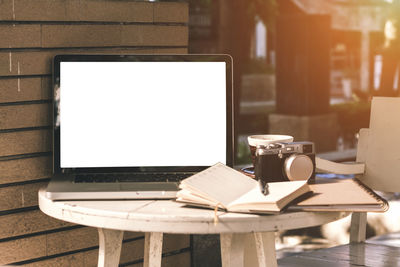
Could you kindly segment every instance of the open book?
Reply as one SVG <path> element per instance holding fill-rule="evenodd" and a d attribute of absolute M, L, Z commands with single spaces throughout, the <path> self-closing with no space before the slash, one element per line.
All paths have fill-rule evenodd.
<path fill-rule="evenodd" d="M 280 182 L 270 183 L 268 188 L 269 194 L 265 196 L 261 192 L 257 181 L 221 163 L 217 164 L 182 181 L 180 185 L 181 190 L 177 194 L 177 201 L 196 206 L 200 206 L 213 208 L 217 207 L 228 211 L 239 212 L 264 213 L 278 213 L 293 200 L 302 195 L 310 191 L 307 181 Z"/>

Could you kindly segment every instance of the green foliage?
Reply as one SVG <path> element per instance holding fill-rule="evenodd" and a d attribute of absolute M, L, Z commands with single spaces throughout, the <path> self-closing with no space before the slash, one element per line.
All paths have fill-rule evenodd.
<path fill-rule="evenodd" d="M 236 164 L 239 165 L 246 165 L 251 164 L 251 157 L 250 150 L 248 144 L 244 141 L 243 140 L 238 142 L 237 157 Z"/>

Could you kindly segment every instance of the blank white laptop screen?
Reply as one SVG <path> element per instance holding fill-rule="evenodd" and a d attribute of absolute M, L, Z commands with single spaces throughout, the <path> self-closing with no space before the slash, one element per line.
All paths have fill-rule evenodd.
<path fill-rule="evenodd" d="M 219 162 L 226 163 L 226 62 L 61 62 L 60 71 L 60 168 L 162 166 L 209 166 Z"/>

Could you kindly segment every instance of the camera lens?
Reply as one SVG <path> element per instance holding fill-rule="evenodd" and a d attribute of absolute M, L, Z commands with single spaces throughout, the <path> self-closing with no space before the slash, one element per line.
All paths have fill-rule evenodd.
<path fill-rule="evenodd" d="M 312 160 L 308 156 L 300 154 L 293 154 L 285 160 L 284 167 L 284 168 L 286 175 L 290 181 L 303 180 L 308 180 L 312 175 L 314 167 L 313 164 Z"/>

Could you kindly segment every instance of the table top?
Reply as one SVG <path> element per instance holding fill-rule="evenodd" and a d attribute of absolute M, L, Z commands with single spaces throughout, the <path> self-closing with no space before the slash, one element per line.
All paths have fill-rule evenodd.
<path fill-rule="evenodd" d="M 277 215 L 260 215 L 217 211 L 218 223 L 214 223 L 215 215 L 214 210 L 198 208 L 190 208 L 173 200 L 110 200 L 78 201 L 52 201 L 46 197 L 45 189 L 40 189 L 39 194 L 39 208 L 46 214 L 57 219 L 88 226 L 128 231 L 147 232 L 180 233 L 205 234 L 262 232 L 295 229 L 320 225 L 343 218 L 350 214 L 349 212 L 288 212 Z"/>

